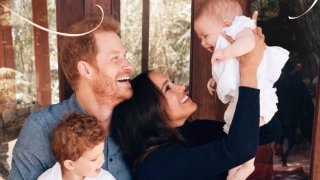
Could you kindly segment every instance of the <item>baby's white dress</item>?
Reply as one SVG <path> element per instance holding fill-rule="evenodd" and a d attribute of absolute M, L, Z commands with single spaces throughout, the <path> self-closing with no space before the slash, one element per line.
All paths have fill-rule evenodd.
<path fill-rule="evenodd" d="M 263 117 L 264 123 L 268 123 L 277 111 L 277 105 L 278 99 L 276 94 L 276 90 L 273 86 L 280 76 L 281 75 L 281 71 L 288 59 L 289 55 L 288 51 L 280 47 L 275 46 L 269 47 L 267 46 L 262 60 L 258 70 L 258 87 L 260 90 L 260 117 Z M 212 63 L 212 75 L 217 84 L 217 94 L 220 100 L 224 103 L 229 103 L 226 111 L 224 115 L 224 119 L 226 123 L 223 130 L 228 133 L 236 107 L 240 82 L 239 61 L 235 58 L 221 60 L 219 63 Z M 231 26 L 225 28 L 221 31 L 235 39 L 238 32 L 242 31 L 245 28 L 255 29 L 256 26 L 253 20 L 245 16 L 236 16 L 231 25 Z M 225 48 L 231 44 L 220 34 L 216 44 L 216 48 Z"/>
<path fill-rule="evenodd" d="M 55 162 L 57 163 L 51 168 L 47 170 L 42 174 L 39 176 L 37 180 L 62 180 L 62 177 L 61 166 L 59 162 Z M 85 179 L 83 180 L 115 180 L 115 179 L 108 171 L 101 169 L 98 176 L 94 178 L 90 177 L 85 177 Z"/>

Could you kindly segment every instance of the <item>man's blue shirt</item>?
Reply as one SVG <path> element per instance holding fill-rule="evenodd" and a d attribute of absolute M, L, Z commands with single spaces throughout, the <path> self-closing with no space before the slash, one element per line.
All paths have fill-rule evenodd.
<path fill-rule="evenodd" d="M 84 113 L 75 98 L 75 93 L 70 98 L 60 103 L 53 105 L 51 105 L 43 110 L 34 113 L 29 116 L 20 133 L 13 151 L 12 166 L 9 176 L 9 180 L 17 180 L 24 179 L 31 180 L 36 179 L 46 170 L 54 165 L 56 161 L 51 150 L 50 141 L 50 135 L 52 130 L 59 121 L 66 115 L 73 112 L 78 113 Z M 106 139 L 104 152 L 105 154 L 105 162 L 102 168 L 109 171 L 117 180 L 131 180 L 131 172 L 127 164 L 123 158 L 119 147 L 110 136 Z"/>

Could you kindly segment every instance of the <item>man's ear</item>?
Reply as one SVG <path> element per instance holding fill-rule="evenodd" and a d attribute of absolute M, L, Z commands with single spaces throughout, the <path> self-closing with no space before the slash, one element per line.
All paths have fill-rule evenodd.
<path fill-rule="evenodd" d="M 225 19 L 224 21 L 223 19 L 223 26 L 225 27 L 229 27 L 231 25 L 231 21 L 229 19 Z"/>
<path fill-rule="evenodd" d="M 85 78 L 90 78 L 90 76 L 92 73 L 92 67 L 86 62 L 82 60 L 78 62 L 77 67 L 78 71 L 80 75 L 81 76 Z"/>
<path fill-rule="evenodd" d="M 73 170 L 74 168 L 74 161 L 70 160 L 67 160 L 63 161 L 63 166 L 68 170 Z"/>

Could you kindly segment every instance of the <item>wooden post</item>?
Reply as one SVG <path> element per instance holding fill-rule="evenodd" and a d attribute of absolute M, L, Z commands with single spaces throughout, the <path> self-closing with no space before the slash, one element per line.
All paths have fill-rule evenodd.
<path fill-rule="evenodd" d="M 190 91 L 192 99 L 196 102 L 198 106 L 198 110 L 192 115 L 192 119 L 223 119 L 223 114 L 225 107 L 225 105 L 219 101 L 218 97 L 210 95 L 207 89 L 207 81 L 212 77 L 211 72 L 211 64 L 210 60 L 211 58 L 211 54 L 201 46 L 201 43 L 194 30 L 194 18 L 195 12 L 205 0 L 193 0 L 192 3 L 191 38 L 191 49 L 190 82 Z"/>
<path fill-rule="evenodd" d="M 243 14 L 247 16 L 249 16 L 249 15 L 248 12 L 249 14 L 248 8 L 249 10 L 248 5 L 248 0 L 238 0 L 242 8 Z"/>
<path fill-rule="evenodd" d="M 150 10 L 150 4 L 149 0 L 143 0 L 143 4 L 142 21 L 142 62 L 141 67 L 142 72 L 148 70 L 149 52 L 149 30 L 150 22 L 149 24 Z"/>
<path fill-rule="evenodd" d="M 115 18 L 116 20 L 120 21 L 120 1 L 118 0 L 85 0 L 85 17 L 92 17 L 96 16 L 99 17 L 101 16 L 100 11 L 95 5 L 99 5 L 103 8 L 105 16 L 111 16 Z"/>
<path fill-rule="evenodd" d="M 49 50 L 48 33 L 35 27 L 33 28 L 34 36 L 34 44 L 35 60 L 36 78 L 37 100 L 41 108 L 51 104 L 51 88 L 50 69 L 49 54 Z M 32 3 L 33 19 L 34 23 L 38 24 L 44 27 L 48 27 L 47 1 L 43 1 L 33 0 Z"/>
<path fill-rule="evenodd" d="M 65 32 L 71 25 L 84 19 L 85 15 L 84 0 L 69 1 L 63 0 L 56 0 L 57 23 L 57 30 L 60 32 Z M 69 97 L 72 93 L 73 92 L 61 68 L 60 63 L 58 67 L 59 87 L 59 95 L 60 101 L 61 101 Z M 58 54 L 59 54 L 61 46 L 61 38 L 59 35 L 57 38 Z"/>
<path fill-rule="evenodd" d="M 192 99 L 196 102 L 198 106 L 198 110 L 193 114 L 192 119 L 223 119 L 223 113 L 226 107 L 218 98 L 216 95 L 212 96 L 208 93 L 207 86 L 207 81 L 212 77 L 211 72 L 211 65 L 210 61 L 211 57 L 211 54 L 201 46 L 201 43 L 194 31 L 194 16 L 195 12 L 205 0 L 192 0 L 192 16 L 191 27 L 192 25 L 191 32 L 191 54 L 190 77 L 191 81 L 190 82 L 190 87 Z M 238 0 L 242 7 L 244 14 L 248 14 L 248 0 Z"/>
<path fill-rule="evenodd" d="M 316 105 L 314 118 L 313 129 L 312 147 L 311 164 L 311 170 L 310 175 L 311 175 L 310 179 L 314 179 L 315 180 L 320 178 L 320 162 L 319 164 L 320 158 L 320 145 L 319 141 L 320 137 L 320 82 L 320 69 L 319 67 L 318 80 L 317 88 Z"/>
<path fill-rule="evenodd" d="M 14 69 L 15 67 L 14 55 L 13 50 L 13 43 L 11 31 L 11 26 L 0 26 L 0 67 L 6 67 Z"/>
<path fill-rule="evenodd" d="M 5 53 L 4 48 L 5 44 L 3 40 L 4 36 L 3 28 L 4 27 L 0 26 L 0 67 L 5 67 Z"/>

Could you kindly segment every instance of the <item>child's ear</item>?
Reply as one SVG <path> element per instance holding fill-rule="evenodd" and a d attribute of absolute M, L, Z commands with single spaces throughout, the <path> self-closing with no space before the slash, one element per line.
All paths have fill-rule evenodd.
<path fill-rule="evenodd" d="M 68 170 L 73 170 L 74 168 L 74 161 L 70 160 L 66 160 L 63 162 L 63 166 Z"/>
<path fill-rule="evenodd" d="M 231 25 L 231 21 L 229 19 L 225 19 L 223 22 L 224 27 L 229 27 Z"/>

